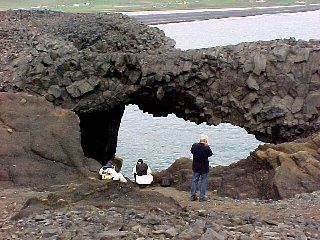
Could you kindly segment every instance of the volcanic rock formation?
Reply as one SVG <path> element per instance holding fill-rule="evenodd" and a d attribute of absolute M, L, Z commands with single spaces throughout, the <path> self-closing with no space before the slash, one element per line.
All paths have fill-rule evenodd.
<path fill-rule="evenodd" d="M 279 143 L 307 137 L 320 130 L 319 110 L 320 106 L 320 40 L 298 41 L 294 39 L 247 43 L 230 46 L 184 51 L 174 48 L 174 41 L 164 35 L 161 30 L 143 25 L 123 15 L 103 13 L 91 14 L 70 14 L 45 11 L 0 12 L 0 33 L 2 41 L 2 57 L 0 61 L 0 90 L 6 92 L 25 92 L 44 98 L 54 106 L 75 112 L 80 120 L 82 148 L 86 157 L 93 158 L 103 164 L 115 154 L 117 143 L 117 134 L 125 106 L 129 104 L 137 104 L 141 110 L 157 116 L 165 116 L 174 112 L 178 117 L 197 123 L 205 122 L 212 126 L 227 122 L 242 127 L 264 142 Z"/>
<path fill-rule="evenodd" d="M 79 118 L 72 111 L 56 108 L 43 98 L 34 96 L 24 93 L 8 93 L 0 92 L 0 178 L 1 186 L 10 186 L 14 185 L 25 186 L 37 186 L 43 188 L 56 184 L 63 184 L 67 182 L 77 182 L 88 178 L 88 176 L 94 177 L 100 165 L 93 159 L 85 158 L 80 144 Z"/>

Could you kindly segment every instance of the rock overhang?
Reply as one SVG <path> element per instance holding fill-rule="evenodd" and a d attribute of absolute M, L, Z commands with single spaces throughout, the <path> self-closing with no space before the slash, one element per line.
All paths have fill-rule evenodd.
<path fill-rule="evenodd" d="M 13 23 L 11 28 L 22 33 L 20 44 L 10 42 L 10 36 L 6 38 L 9 45 L 20 48 L 8 62 L 7 75 L 11 76 L 11 81 L 6 81 L 3 88 L 7 91 L 25 91 L 42 96 L 55 105 L 75 111 L 81 118 L 86 115 L 91 116 L 101 113 L 107 122 L 113 123 L 116 131 L 108 132 L 104 138 L 117 133 L 125 105 L 136 104 L 142 110 L 157 116 L 165 116 L 173 112 L 179 117 L 199 124 L 203 122 L 213 125 L 226 122 L 242 127 L 262 141 L 277 143 L 298 139 L 319 131 L 320 127 L 319 109 L 320 105 L 320 41 L 316 40 L 304 41 L 292 39 L 254 42 L 220 47 L 182 51 L 174 48 L 174 40 L 167 37 L 161 30 L 143 25 L 121 14 L 70 14 L 50 12 L 19 11 L 3 13 Z M 115 153 L 114 144 L 107 157 Z M 112 142 L 116 141 L 116 136 L 112 136 Z"/>
<path fill-rule="evenodd" d="M 47 127 L 42 127 L 43 139 L 37 138 L 37 143 L 46 142 L 29 151 L 26 156 L 35 156 L 43 167 L 40 176 L 36 168 L 30 168 L 28 176 L 10 178 L 10 172 L 17 172 L 17 165 L 12 167 L 12 154 L 17 154 L 20 138 L 16 138 L 13 147 L 14 152 L 8 151 L 2 156 L 1 170 L 0 180 L 24 185 L 55 184 L 87 177 L 92 170 L 99 168 L 100 164 L 95 159 L 102 164 L 114 155 L 117 143 L 117 136 L 125 104 L 137 104 L 139 108 L 156 116 L 164 116 L 174 112 L 178 117 L 198 123 L 205 122 L 211 125 L 227 122 L 244 128 L 262 141 L 277 143 L 299 139 L 292 143 L 262 145 L 246 159 L 227 167 L 214 168 L 211 172 L 213 179 L 207 187 L 222 196 L 238 198 L 285 198 L 301 192 L 310 192 L 318 189 L 319 133 L 304 140 L 300 139 L 319 131 L 319 85 L 320 73 L 319 60 L 320 44 L 318 40 L 303 41 L 292 39 L 247 43 L 230 46 L 182 51 L 174 48 L 174 40 L 167 38 L 162 31 L 138 23 L 120 14 L 68 14 L 45 11 L 0 12 L 0 21 L 2 44 L 2 57 L 0 61 L 0 91 L 7 92 L 1 94 L 3 107 L 9 99 L 16 99 L 12 108 L 26 104 L 27 108 L 20 112 L 20 119 L 33 120 L 34 108 L 59 112 L 62 107 L 72 117 L 62 124 L 47 115 L 43 124 L 57 125 L 59 135 L 53 130 L 49 135 Z M 6 128 L 13 125 L 28 126 L 18 121 L 1 121 L 5 133 L 0 140 L 6 143 L 16 136 L 15 128 Z M 22 154 L 13 158 L 20 166 L 35 164 L 35 157 L 28 158 Z M 63 161 L 68 164 L 68 173 L 61 172 L 54 157 L 64 154 Z M 63 144 L 57 145 L 63 149 L 56 153 L 48 142 L 56 143 L 57 136 Z M 189 188 L 185 181 L 189 167 L 179 175 L 184 179 L 179 188 Z M 27 133 L 39 128 L 38 124 L 31 120 L 33 128 L 22 130 Z M 34 94 L 22 101 L 20 91 Z M 56 173 L 46 172 L 49 162 L 53 164 Z M 43 176 L 53 176 L 44 181 L 39 181 Z M 80 145 L 79 118 L 82 150 Z M 70 127 L 76 131 L 66 131 Z M 77 113 L 77 118 L 70 110 Z M 56 178 L 60 173 L 61 179 Z"/>

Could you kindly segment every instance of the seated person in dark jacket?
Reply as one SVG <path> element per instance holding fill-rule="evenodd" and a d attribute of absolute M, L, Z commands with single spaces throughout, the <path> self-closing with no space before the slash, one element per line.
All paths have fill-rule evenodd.
<path fill-rule="evenodd" d="M 149 184 L 153 181 L 153 177 L 151 174 L 152 172 L 149 166 L 145 163 L 144 163 L 142 159 L 139 159 L 137 163 L 133 169 L 133 173 L 135 181 L 136 182 L 139 184 Z"/>
<path fill-rule="evenodd" d="M 121 174 L 123 173 L 118 173 L 115 169 L 115 167 L 111 159 L 110 161 L 108 161 L 107 165 L 101 167 L 99 171 L 99 173 L 102 177 L 102 179 L 110 179 L 109 177 L 107 178 L 103 178 L 103 175 L 110 175 L 111 179 L 122 182 L 127 182 L 126 178 Z"/>

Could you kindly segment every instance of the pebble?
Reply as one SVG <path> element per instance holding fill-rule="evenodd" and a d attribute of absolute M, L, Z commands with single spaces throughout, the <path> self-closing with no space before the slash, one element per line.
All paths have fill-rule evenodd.
<path fill-rule="evenodd" d="M 213 239 L 222 240 L 244 240 L 261 239 L 265 240 L 300 239 L 320 240 L 320 218 L 315 215 L 309 218 L 303 215 L 303 208 L 311 205 L 320 208 L 320 191 L 308 194 L 300 194 L 290 199 L 285 200 L 260 202 L 259 205 L 264 205 L 276 212 L 281 211 L 278 206 L 285 208 L 288 212 L 282 221 L 267 218 L 259 219 L 255 216 L 244 216 L 233 214 L 229 212 L 211 212 L 207 209 L 195 210 L 187 210 L 171 209 L 170 211 L 159 208 L 146 210 L 127 209 L 122 207 L 100 208 L 81 207 L 72 205 L 57 209 L 47 209 L 25 218 L 13 221 L 9 212 L 5 212 L 0 219 L 0 239 L 58 239 L 62 240 L 73 239 L 91 239 L 95 240 L 114 239 L 136 239 L 141 240 L 164 239 L 180 239 L 185 240 L 192 239 L 209 240 Z M 237 204 L 247 204 L 255 200 L 243 200 Z M 296 210 L 302 207 L 301 211 Z"/>

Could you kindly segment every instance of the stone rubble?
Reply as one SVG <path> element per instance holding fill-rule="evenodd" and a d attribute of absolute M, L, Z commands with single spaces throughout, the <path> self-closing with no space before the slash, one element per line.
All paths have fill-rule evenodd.
<path fill-rule="evenodd" d="M 203 205 L 181 207 L 173 195 L 166 197 L 160 194 L 142 192 L 128 185 L 111 189 L 86 184 L 67 193 L 62 191 L 58 193 L 38 192 L 26 199 L 22 199 L 23 192 L 16 191 L 10 195 L 10 191 L 4 188 L 1 192 L 0 205 L 0 239 L 140 239 L 222 239 L 238 240 L 265 239 L 303 239 L 320 240 L 320 192 L 304 193 L 292 196 L 296 192 L 318 189 L 319 155 L 319 118 L 320 40 L 303 41 L 292 39 L 240 44 L 231 46 L 185 51 L 174 49 L 174 40 L 168 38 L 159 29 L 146 26 L 120 14 L 67 14 L 44 11 L 9 11 L 0 13 L 0 33 L 2 54 L 0 61 L 1 135 L 1 163 L 0 176 L 1 184 L 46 187 L 72 180 L 86 181 L 99 165 L 94 159 L 99 159 L 101 163 L 115 152 L 118 130 L 125 105 L 133 103 L 155 116 L 164 116 L 173 112 L 179 117 L 198 123 L 205 122 L 214 126 L 225 121 L 242 127 L 263 141 L 277 143 L 300 139 L 287 145 L 262 146 L 246 160 L 247 169 L 242 161 L 228 168 L 229 175 L 224 174 L 211 183 L 216 190 L 215 185 L 223 180 L 227 183 L 219 189 L 220 196 L 215 196 Z M 246 199 L 251 194 L 258 197 L 292 197 L 277 201 Z M 99 149 L 93 157 L 90 147 L 100 140 Z M 80 146 L 79 119 L 82 134 L 87 133 Z M 90 132 L 98 129 L 104 134 L 92 136 Z M 236 196 L 242 200 L 220 197 L 228 194 Z M 48 174 L 42 169 L 48 169 L 48 164 L 55 169 Z M 185 181 L 187 173 L 181 171 L 179 177 Z M 264 183 L 258 188 L 251 188 L 249 183 L 255 184 Z M 268 188 L 275 178 L 282 180 Z M 304 143 L 300 138 L 310 136 Z M 248 188 L 243 192 L 240 185 Z M 222 173 L 227 169 L 217 168 Z M 19 91 L 30 93 L 15 93 Z"/>
<path fill-rule="evenodd" d="M 11 207 L 3 208 L 0 217 L 0 240 L 19 239 L 46 239 L 50 240 L 85 239 L 138 239 L 142 240 L 163 239 L 190 239 L 245 240 L 260 239 L 264 240 L 275 239 L 287 239 L 298 240 L 302 239 L 315 240 L 320 239 L 320 191 L 311 193 L 298 194 L 293 198 L 278 201 L 250 199 L 244 200 L 238 200 L 214 196 L 205 204 L 197 203 L 193 206 L 161 208 L 156 205 L 149 207 L 142 202 L 135 200 L 133 207 L 124 205 L 106 207 L 96 206 L 95 201 L 84 204 L 80 201 L 58 206 L 46 207 L 25 215 L 20 214 L 26 205 L 19 210 L 19 204 L 11 202 Z M 3 194 L 0 203 L 7 198 Z M 33 197 L 26 202 L 35 202 Z M 159 202 L 164 199 L 160 195 Z M 105 202 L 114 200 L 106 199 Z M 32 204 L 27 206 L 32 209 Z M 141 199 L 147 202 L 148 199 Z M 20 194 L 16 192 L 16 197 Z M 17 198 L 13 201 L 19 201 Z"/>

